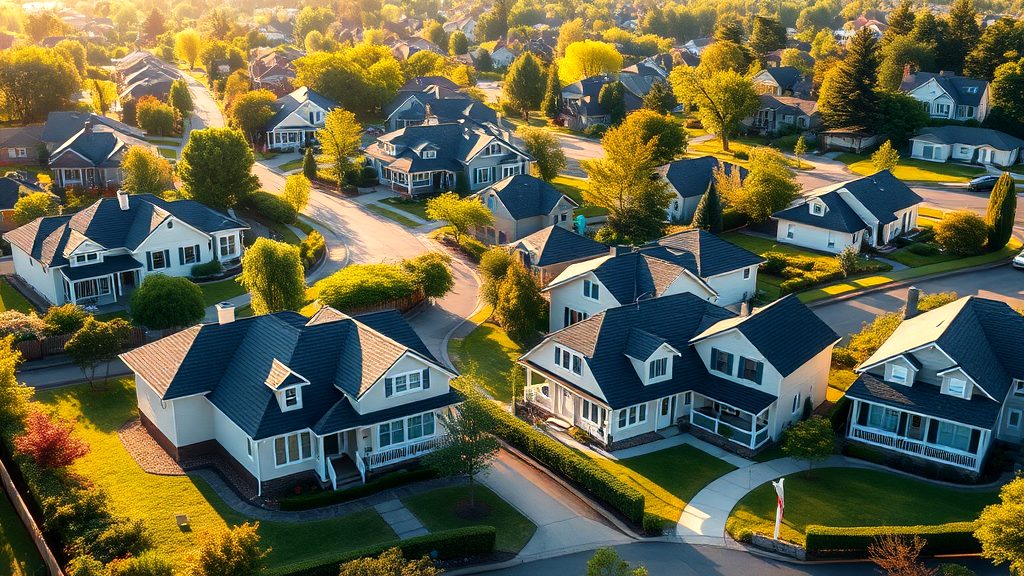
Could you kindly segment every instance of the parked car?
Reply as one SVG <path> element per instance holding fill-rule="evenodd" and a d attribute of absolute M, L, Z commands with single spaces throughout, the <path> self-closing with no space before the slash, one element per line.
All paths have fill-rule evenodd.
<path fill-rule="evenodd" d="M 991 192 L 999 178 L 999 175 L 985 174 L 987 175 L 980 176 L 969 181 L 968 186 L 968 190 L 975 192 Z"/>
<path fill-rule="evenodd" d="M 1015 268 L 1020 269 L 1024 269 L 1024 250 L 1012 260 L 1011 265 Z"/>

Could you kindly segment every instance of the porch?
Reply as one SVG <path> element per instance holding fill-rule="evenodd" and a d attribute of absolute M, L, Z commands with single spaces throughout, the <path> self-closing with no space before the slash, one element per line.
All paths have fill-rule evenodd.
<path fill-rule="evenodd" d="M 70 266 L 61 269 L 64 302 L 87 306 L 101 306 L 117 304 L 130 294 L 141 282 L 141 264 L 129 255 L 107 256 L 102 262 L 85 266 Z"/>
<path fill-rule="evenodd" d="M 381 447 L 375 446 L 380 442 L 372 442 L 373 434 L 389 436 L 391 431 L 382 432 L 378 425 L 348 430 L 319 437 L 316 471 L 321 481 L 336 490 L 357 483 L 365 483 L 373 474 L 414 460 L 432 452 L 446 443 L 449 438 L 448 434 L 436 429 L 430 430 L 430 434 L 418 436 L 413 439 L 407 439 L 405 433 L 413 434 L 414 428 L 405 428 L 402 432 L 404 441 Z M 417 434 L 422 434 L 422 427 Z"/>
<path fill-rule="evenodd" d="M 758 412 L 744 410 L 699 394 L 695 393 L 690 413 L 690 421 L 691 425 L 716 435 L 730 442 L 751 450 L 756 450 L 762 447 L 770 440 L 769 423 L 770 406 L 765 407 Z"/>
<path fill-rule="evenodd" d="M 387 183 L 390 189 L 404 197 L 417 197 L 455 190 L 457 175 L 451 171 L 402 172 L 388 168 L 382 168 L 380 176 L 381 182 Z"/>

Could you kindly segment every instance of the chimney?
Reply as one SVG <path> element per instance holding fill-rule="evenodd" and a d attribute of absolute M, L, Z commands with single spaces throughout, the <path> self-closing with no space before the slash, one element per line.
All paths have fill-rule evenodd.
<path fill-rule="evenodd" d="M 91 134 L 92 132 L 92 121 L 90 120 L 86 120 L 83 125 L 83 132 L 86 134 Z"/>
<path fill-rule="evenodd" d="M 121 211 L 128 211 L 130 206 L 129 205 L 129 194 L 122 190 L 118 190 L 116 194 L 117 200 Z"/>
<path fill-rule="evenodd" d="M 740 317 L 745 317 L 750 316 L 751 312 L 751 305 L 749 301 L 744 301 L 740 303 L 739 314 Z"/>
<path fill-rule="evenodd" d="M 222 325 L 232 323 L 235 319 L 235 306 L 229 302 L 225 301 L 216 304 L 218 323 Z"/>
<path fill-rule="evenodd" d="M 920 290 L 916 287 L 911 286 L 908 290 L 907 299 L 904 315 L 905 320 L 915 317 L 918 313 L 918 306 L 920 295 Z"/>
<path fill-rule="evenodd" d="M 904 80 L 908 79 L 911 75 L 911 65 L 908 63 L 904 65 L 903 70 L 903 76 L 902 76 Z"/>
<path fill-rule="evenodd" d="M 633 249 L 629 246 L 621 245 L 617 245 L 609 247 L 609 256 L 615 257 L 621 255 L 630 253 Z"/>

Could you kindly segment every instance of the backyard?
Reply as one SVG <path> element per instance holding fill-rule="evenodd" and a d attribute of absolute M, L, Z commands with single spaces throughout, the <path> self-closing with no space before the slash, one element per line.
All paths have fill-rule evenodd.
<path fill-rule="evenodd" d="M 800 544 L 805 542 L 805 530 L 808 525 L 844 526 L 927 525 L 974 520 L 985 506 L 998 500 L 998 492 L 994 490 L 956 489 L 877 470 L 841 468 L 816 469 L 810 478 L 804 472 L 786 477 L 786 508 L 781 530 L 781 538 Z M 727 530 L 735 539 L 752 532 L 770 535 L 773 529 L 776 504 L 776 497 L 771 483 L 765 483 L 746 495 L 734 508 L 727 523 Z"/>
<path fill-rule="evenodd" d="M 983 168 L 952 163 L 942 163 L 906 158 L 901 158 L 893 173 L 898 179 L 905 181 L 930 182 L 966 182 L 986 172 Z M 836 160 L 845 164 L 853 172 L 860 175 L 870 175 L 878 172 L 869 155 L 864 155 L 849 153 L 843 153 L 836 156 Z"/>
<path fill-rule="evenodd" d="M 35 309 L 23 295 L 14 288 L 6 278 L 0 280 L 0 312 L 11 310 L 27 313 L 34 311 Z"/>
<path fill-rule="evenodd" d="M 475 369 L 486 392 L 496 399 L 504 403 L 509 403 L 513 394 L 506 374 L 515 366 L 515 360 L 531 347 L 521 347 L 511 339 L 502 328 L 488 319 L 492 310 L 488 305 L 469 320 L 479 324 L 466 338 L 450 340 L 448 351 L 453 363 L 462 371 L 466 371 L 472 365 Z"/>
<path fill-rule="evenodd" d="M 587 181 L 588 180 L 564 175 L 560 175 L 553 179 L 551 183 L 553 187 L 573 200 L 582 207 L 574 213 L 587 217 L 602 216 L 608 214 L 607 209 L 596 206 L 586 205 L 583 199 L 583 191 Z"/>
<path fill-rule="evenodd" d="M 465 518 L 458 514 L 457 509 L 469 501 L 469 486 L 454 486 L 435 490 L 403 499 L 403 504 L 432 532 L 479 525 L 491 525 L 497 529 L 496 550 L 516 554 L 529 542 L 537 527 L 514 508 L 485 486 L 477 484 L 474 489 L 477 506 L 486 511 L 481 517 Z"/>
<path fill-rule="evenodd" d="M 31 576 L 44 573 L 46 569 L 28 533 L 10 502 L 4 494 L 0 493 L 0 573 L 12 576 Z"/>

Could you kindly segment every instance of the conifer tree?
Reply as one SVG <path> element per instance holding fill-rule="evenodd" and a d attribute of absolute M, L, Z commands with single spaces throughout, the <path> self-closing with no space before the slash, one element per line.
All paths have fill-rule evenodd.
<path fill-rule="evenodd" d="M 1015 182 L 1008 172 L 1003 172 L 999 178 L 990 195 L 986 216 L 986 223 L 988 227 L 988 250 L 997 251 L 1004 247 L 1010 239 L 1013 230 L 1017 198 L 1015 190 Z"/>
<path fill-rule="evenodd" d="M 878 104 L 879 98 L 875 91 L 879 61 L 877 41 L 865 27 L 857 32 L 849 42 L 847 55 L 826 76 L 822 86 L 819 101 L 819 107 L 826 125 L 833 128 L 860 126 L 870 129 L 876 128 Z"/>

